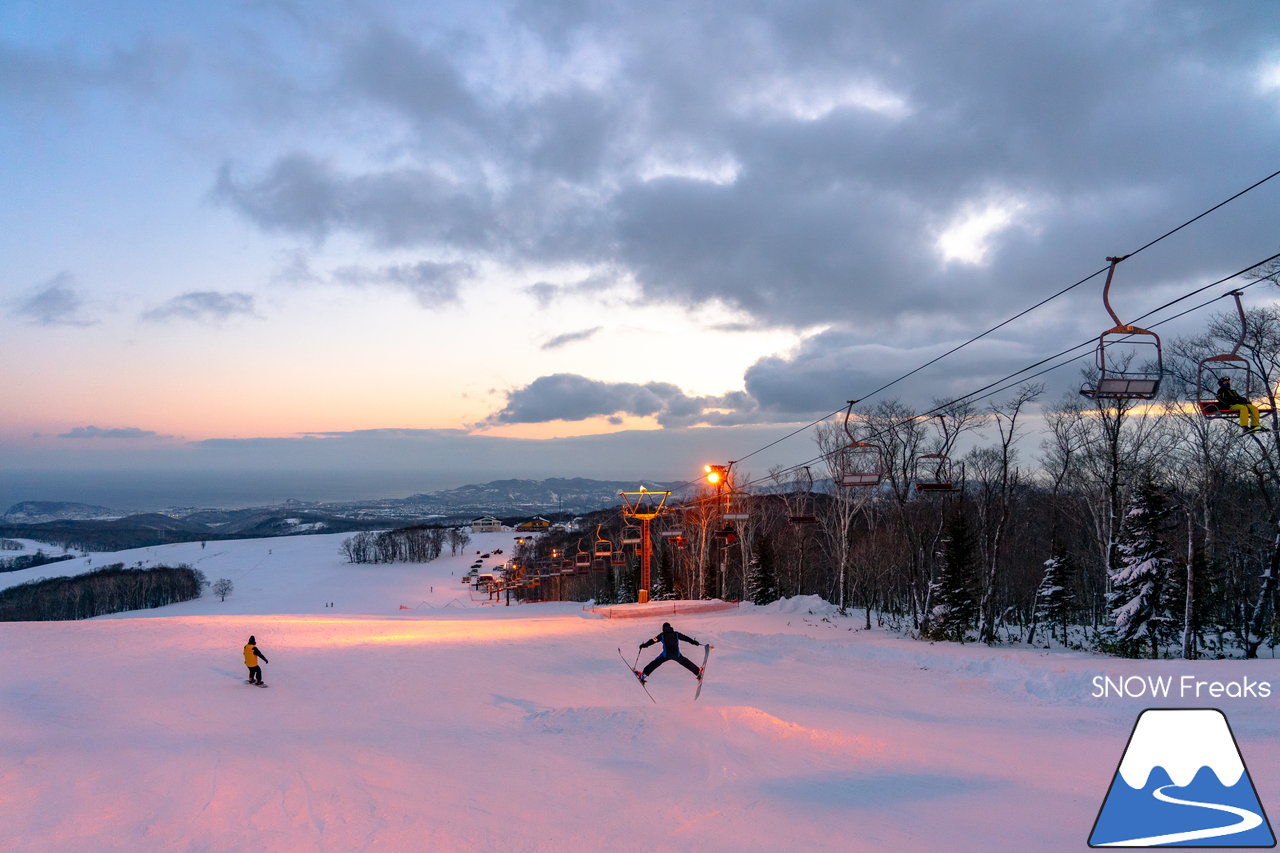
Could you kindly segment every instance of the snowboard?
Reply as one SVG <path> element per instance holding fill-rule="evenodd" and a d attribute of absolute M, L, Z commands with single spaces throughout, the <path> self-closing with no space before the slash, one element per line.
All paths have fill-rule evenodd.
<path fill-rule="evenodd" d="M 637 674 L 632 665 L 633 664 L 628 663 L 620 648 L 617 649 L 620 657 L 630 673 L 639 681 L 640 685 L 652 702 L 656 705 L 656 701 L 650 693 L 641 676 Z"/>
<path fill-rule="evenodd" d="M 253 681 L 247 680 L 246 679 L 245 683 L 250 685 L 254 685 L 260 687 L 265 687 L 269 686 L 264 683 L 257 683 Z"/>
<path fill-rule="evenodd" d="M 715 647 L 709 644 L 704 647 L 704 659 L 702 663 L 703 677 L 697 681 L 697 688 L 695 692 L 694 699 L 696 701 L 700 695 L 701 690 L 705 680 L 705 670 L 710 651 Z"/>

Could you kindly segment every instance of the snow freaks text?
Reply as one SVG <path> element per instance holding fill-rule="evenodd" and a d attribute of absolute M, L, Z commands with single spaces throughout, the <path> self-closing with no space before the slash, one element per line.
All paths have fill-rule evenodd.
<path fill-rule="evenodd" d="M 1093 676 L 1091 698 L 1140 698 L 1225 699 L 1268 699 L 1272 694 L 1271 682 L 1252 679 L 1247 676 L 1238 679 L 1225 681 L 1207 680 L 1192 675 L 1172 676 L 1107 676 Z"/>

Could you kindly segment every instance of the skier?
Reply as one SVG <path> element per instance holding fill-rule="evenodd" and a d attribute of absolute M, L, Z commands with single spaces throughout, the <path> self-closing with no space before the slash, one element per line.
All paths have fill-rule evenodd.
<path fill-rule="evenodd" d="M 261 667 L 258 664 L 259 659 L 264 663 L 270 662 L 256 645 L 255 637 L 251 635 L 244 647 L 244 659 L 249 671 L 248 683 L 263 686 Z"/>
<path fill-rule="evenodd" d="M 699 641 L 674 630 L 670 624 L 664 622 L 660 634 L 640 644 L 638 648 L 643 649 L 657 642 L 662 641 L 662 652 L 646 665 L 643 671 L 635 672 L 643 684 L 649 675 L 659 666 L 669 660 L 674 660 L 678 662 L 690 671 L 701 681 L 703 676 L 703 670 L 696 664 L 680 652 L 679 645 L 680 639 L 696 646 L 702 645 Z"/>
<path fill-rule="evenodd" d="M 1239 427 L 1251 431 L 1270 431 L 1260 425 L 1259 409 L 1246 398 L 1231 387 L 1231 381 L 1229 377 L 1222 377 L 1219 381 L 1219 385 L 1216 397 L 1221 408 L 1239 413 Z"/>

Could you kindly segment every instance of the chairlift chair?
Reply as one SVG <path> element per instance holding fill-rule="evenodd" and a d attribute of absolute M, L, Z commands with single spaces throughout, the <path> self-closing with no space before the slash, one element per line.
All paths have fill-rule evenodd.
<path fill-rule="evenodd" d="M 843 487 L 871 487 L 879 485 L 882 481 L 885 473 L 884 453 L 879 445 L 870 442 L 858 441 L 850 428 L 851 408 L 859 401 L 851 399 L 848 403 L 844 423 L 844 429 L 849 438 L 850 443 L 841 450 L 838 458 L 839 470 L 838 484 Z"/>
<path fill-rule="evenodd" d="M 1110 305 L 1109 292 L 1116 266 L 1127 256 L 1109 257 L 1110 266 L 1103 294 L 1104 306 L 1116 325 L 1101 333 L 1095 355 L 1099 378 L 1093 386 L 1085 385 L 1079 390 L 1082 395 L 1095 400 L 1150 400 L 1157 396 L 1163 371 L 1162 362 L 1162 348 L 1159 336 L 1152 331 L 1123 323 Z"/>
<path fill-rule="evenodd" d="M 1230 293 L 1234 298 L 1240 321 L 1240 331 L 1234 346 L 1230 352 L 1212 356 L 1200 361 L 1197 373 L 1197 401 L 1202 414 L 1207 418 L 1237 418 L 1237 413 L 1230 408 L 1222 406 L 1216 398 L 1217 389 L 1223 379 L 1229 380 L 1233 389 L 1242 396 L 1251 400 L 1260 393 L 1259 383 L 1248 361 L 1238 353 L 1247 331 L 1247 320 L 1241 301 L 1241 290 Z M 1259 414 L 1272 412 L 1272 407 L 1259 407 Z M 1202 395 L 1207 395 L 1210 399 L 1204 399 Z"/>
<path fill-rule="evenodd" d="M 613 546 L 611 541 L 600 534 L 601 525 L 597 525 L 596 538 L 594 546 L 593 555 L 598 558 L 603 557 L 611 557 L 613 550 Z"/>
<path fill-rule="evenodd" d="M 797 481 L 797 502 L 788 519 L 790 523 L 797 525 L 809 525 L 816 524 L 818 520 L 816 516 L 812 514 L 812 497 L 813 479 L 811 471 L 808 466 L 803 466 L 804 478 Z"/>
<path fill-rule="evenodd" d="M 917 457 L 915 467 L 915 481 L 917 493 L 954 493 L 960 491 L 963 480 L 963 464 L 955 465 L 944 453 L 929 453 Z"/>

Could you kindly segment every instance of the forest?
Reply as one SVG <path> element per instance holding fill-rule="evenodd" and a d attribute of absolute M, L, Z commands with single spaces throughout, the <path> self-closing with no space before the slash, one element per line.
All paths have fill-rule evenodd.
<path fill-rule="evenodd" d="M 188 566 L 141 568 L 125 568 L 123 563 L 115 563 L 82 575 L 35 580 L 0 591 L 0 621 L 41 621 L 85 619 L 111 613 L 159 607 L 200 597 L 202 589 L 208 584 L 201 572 Z"/>
<path fill-rule="evenodd" d="M 817 423 L 813 463 L 754 476 L 738 465 L 718 487 L 703 485 L 697 497 L 675 501 L 652 523 L 650 597 L 743 599 L 763 603 L 783 595 L 817 594 L 866 618 L 930 640 L 1059 644 L 1133 657 L 1258 657 L 1280 642 L 1276 579 L 1280 569 L 1280 428 L 1274 408 L 1280 369 L 1280 309 L 1268 307 L 1213 316 L 1204 334 L 1164 344 L 1158 393 L 1150 399 L 1092 399 L 1074 393 L 1046 402 L 1044 385 L 1026 382 L 996 399 L 941 402 L 925 416 L 892 399 L 850 408 L 846 418 Z M 576 533 L 542 536 L 520 551 L 526 579 L 521 595 L 610 602 L 634 601 L 639 582 L 637 528 L 616 512 L 595 514 Z M 1234 411 L 1210 417 L 1214 371 L 1226 353 L 1237 383 L 1259 407 L 1264 431 L 1241 428 Z M 1097 367 L 1082 371 L 1085 386 L 1097 387 Z"/>

